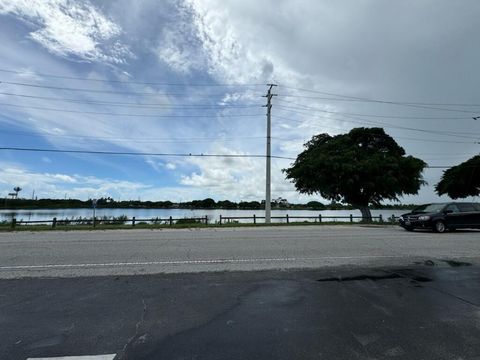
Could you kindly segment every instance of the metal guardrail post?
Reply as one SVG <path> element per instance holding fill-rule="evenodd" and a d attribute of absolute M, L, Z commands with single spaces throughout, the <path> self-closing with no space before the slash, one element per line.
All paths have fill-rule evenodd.
<path fill-rule="evenodd" d="M 289 216 L 290 215 L 286 214 L 286 223 L 289 224 Z"/>
<path fill-rule="evenodd" d="M 205 220 L 205 225 L 208 225 L 208 215 L 205 215 L 204 222 Z"/>
<path fill-rule="evenodd" d="M 12 220 L 11 227 L 14 228 L 15 228 L 17 222 L 16 218 L 12 218 Z"/>
<path fill-rule="evenodd" d="M 319 214 L 319 223 L 323 222 L 322 221 L 322 216 L 323 215 Z"/>
<path fill-rule="evenodd" d="M 173 220 L 171 215 L 169 218 L 169 225 L 172 226 L 173 224 Z"/>
<path fill-rule="evenodd" d="M 382 223 L 383 223 L 383 217 L 381 213 L 379 216 L 379 222 Z"/>
<path fill-rule="evenodd" d="M 256 224 L 256 216 L 254 213 L 253 218 L 253 223 Z"/>
<path fill-rule="evenodd" d="M 219 220 L 219 225 L 222 225 L 222 216 L 220 213 Z"/>
<path fill-rule="evenodd" d="M 132 219 L 132 227 L 136 226 L 135 225 L 135 216 L 133 216 Z"/>
<path fill-rule="evenodd" d="M 55 216 L 52 221 L 52 228 L 55 228 L 57 223 L 57 219 Z"/>
<path fill-rule="evenodd" d="M 353 223 L 353 216 L 354 215 L 350 214 L 350 222 Z"/>

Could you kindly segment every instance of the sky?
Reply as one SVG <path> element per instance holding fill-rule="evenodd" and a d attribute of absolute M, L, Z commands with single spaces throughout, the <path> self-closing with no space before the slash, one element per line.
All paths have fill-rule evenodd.
<path fill-rule="evenodd" d="M 0 147 L 155 153 L 265 155 L 266 118 L 265 95 L 269 83 L 277 84 L 272 102 L 272 155 L 295 158 L 307 140 L 318 133 L 340 134 L 360 126 L 382 126 L 408 153 L 434 166 L 452 166 L 479 154 L 480 122 L 472 118 L 479 115 L 480 57 L 478 17 L 480 4 L 477 0 L 405 0 L 401 1 L 357 0 L 332 1 L 237 0 L 0 0 Z M 248 201 L 265 199 L 265 158 L 132 156 L 67 153 L 0 151 L 0 197 L 6 196 L 16 186 L 22 187 L 21 197 L 58 198 L 99 198 L 187 201 L 209 197 L 219 200 Z M 272 198 L 284 197 L 292 203 L 323 199 L 298 194 L 281 171 L 293 162 L 287 159 L 272 159 Z M 448 200 L 433 193 L 443 169 L 425 169 L 424 177 L 428 184 L 417 195 L 401 198 L 402 203 L 419 203 Z"/>

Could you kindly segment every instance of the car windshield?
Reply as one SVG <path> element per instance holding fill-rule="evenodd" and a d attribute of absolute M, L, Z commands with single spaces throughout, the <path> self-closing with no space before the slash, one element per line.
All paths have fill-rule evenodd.
<path fill-rule="evenodd" d="M 442 211 L 446 205 L 447 204 L 428 204 L 417 207 L 411 212 L 416 214 L 421 213 L 436 213 Z"/>

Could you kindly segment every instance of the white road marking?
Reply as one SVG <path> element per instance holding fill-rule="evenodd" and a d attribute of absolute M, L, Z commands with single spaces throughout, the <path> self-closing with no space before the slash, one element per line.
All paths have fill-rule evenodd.
<path fill-rule="evenodd" d="M 137 262 L 122 262 L 100 263 L 59 264 L 31 265 L 5 266 L 0 266 L 0 271 L 23 270 L 35 269 L 70 268 L 108 267 L 133 266 L 166 265 L 180 265 L 225 264 L 245 263 L 266 262 L 284 262 L 307 261 L 343 260 L 360 259 L 403 259 L 409 257 L 413 258 L 417 256 L 374 255 L 358 255 L 356 256 L 329 256 L 313 258 L 261 258 L 239 259 L 223 259 L 201 260 L 171 260 L 159 261 Z M 480 258 L 480 255 L 449 255 L 444 258 Z"/>
<path fill-rule="evenodd" d="M 113 360 L 116 355 L 117 354 L 107 354 L 105 355 L 98 355 L 78 356 L 74 356 L 58 357 L 38 358 L 27 358 L 27 360 Z"/>

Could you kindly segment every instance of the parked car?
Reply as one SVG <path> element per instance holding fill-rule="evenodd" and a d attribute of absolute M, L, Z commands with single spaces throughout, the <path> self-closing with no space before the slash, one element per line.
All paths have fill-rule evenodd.
<path fill-rule="evenodd" d="M 409 231 L 416 229 L 430 229 L 436 232 L 442 233 L 448 230 L 452 231 L 463 228 L 480 228 L 480 203 L 474 203 L 452 202 L 450 203 L 435 203 L 422 205 L 416 208 L 410 213 L 402 215 L 399 219 L 400 226 Z"/>

